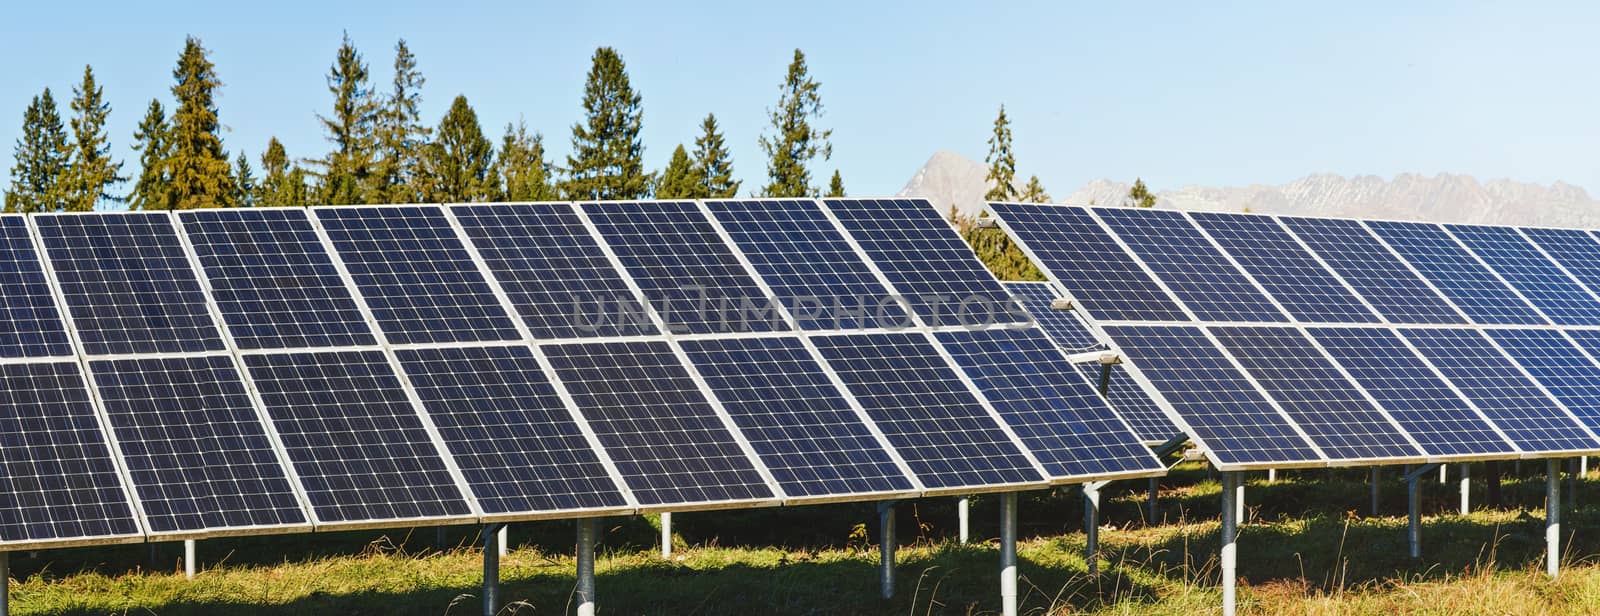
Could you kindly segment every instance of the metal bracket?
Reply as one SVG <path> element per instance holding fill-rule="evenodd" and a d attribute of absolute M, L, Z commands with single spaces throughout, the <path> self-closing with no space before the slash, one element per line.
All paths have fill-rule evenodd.
<path fill-rule="evenodd" d="M 1052 301 L 1049 307 L 1053 310 L 1060 311 L 1074 310 L 1075 306 L 1071 300 L 1067 298 L 1057 298 Z"/>
<path fill-rule="evenodd" d="M 1437 470 L 1441 465 L 1441 463 L 1428 463 L 1413 469 L 1403 477 L 1407 483 L 1420 479 L 1424 475 Z"/>
<path fill-rule="evenodd" d="M 1184 446 L 1189 440 L 1186 434 L 1179 433 L 1173 436 L 1166 441 L 1152 448 L 1153 453 L 1159 458 L 1168 455 Z"/>

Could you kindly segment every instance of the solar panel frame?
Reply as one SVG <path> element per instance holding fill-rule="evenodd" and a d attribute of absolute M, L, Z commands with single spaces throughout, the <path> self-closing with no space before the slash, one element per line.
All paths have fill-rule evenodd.
<path fill-rule="evenodd" d="M 1442 295 L 1475 323 L 1485 325 L 1547 325 L 1548 321 L 1514 289 L 1498 276 L 1440 225 L 1432 223 L 1374 220 L 1364 220 L 1363 225 L 1426 278 Z"/>
<path fill-rule="evenodd" d="M 1444 229 L 1469 251 L 1504 283 L 1550 322 L 1562 326 L 1600 326 L 1600 300 L 1588 289 L 1574 279 L 1566 269 L 1554 261 L 1544 250 L 1522 235 L 1516 227 L 1503 226 L 1444 224 Z"/>

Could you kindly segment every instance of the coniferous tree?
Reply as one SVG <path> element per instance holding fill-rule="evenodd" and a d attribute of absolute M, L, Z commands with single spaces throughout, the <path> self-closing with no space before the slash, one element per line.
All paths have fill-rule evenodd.
<path fill-rule="evenodd" d="M 1143 183 L 1142 178 L 1136 178 L 1136 181 L 1130 189 L 1125 201 L 1125 205 L 1136 207 L 1148 208 L 1156 206 L 1157 201 L 1157 197 L 1149 191 L 1148 187 Z"/>
<path fill-rule="evenodd" d="M 128 199 L 131 208 L 137 210 L 161 210 L 171 208 L 168 202 L 170 178 L 167 162 L 172 150 L 171 128 L 160 100 L 152 100 L 134 136 L 133 150 L 140 152 L 141 171 L 133 190 Z"/>
<path fill-rule="evenodd" d="M 685 148 L 680 144 L 675 149 L 668 165 L 661 175 L 661 180 L 655 196 L 662 199 L 691 199 L 706 198 L 710 196 L 704 192 L 702 184 L 698 180 L 698 174 Z"/>
<path fill-rule="evenodd" d="M 695 149 L 692 165 L 699 175 L 701 191 L 707 198 L 734 198 L 742 182 L 733 178 L 731 155 L 727 149 L 724 137 L 720 132 L 714 114 L 709 114 L 702 123 L 702 135 L 695 140 Z"/>
<path fill-rule="evenodd" d="M 503 199 L 511 201 L 551 201 L 559 198 L 551 182 L 552 166 L 546 161 L 542 135 L 535 133 L 531 135 L 527 132 L 525 121 L 515 125 L 507 124 L 500 151 L 495 163 L 495 173 Z"/>
<path fill-rule="evenodd" d="M 830 181 L 829 188 L 823 197 L 834 198 L 842 198 L 846 196 L 845 188 L 839 171 L 836 169 Z"/>
<path fill-rule="evenodd" d="M 307 184 L 307 174 L 304 169 L 292 163 L 280 141 L 274 136 L 261 156 L 264 176 L 257 186 L 256 206 L 302 206 L 309 205 L 309 188 Z"/>
<path fill-rule="evenodd" d="M 199 39 L 192 36 L 186 39 L 185 47 L 173 72 L 176 83 L 171 90 L 178 103 L 172 119 L 172 149 L 166 167 L 169 171 L 167 206 L 177 209 L 228 206 L 233 192 L 230 165 L 218 133 L 220 126 L 215 99 L 216 89 L 222 85 Z"/>
<path fill-rule="evenodd" d="M 762 190 L 762 194 L 769 197 L 798 197 L 813 196 L 818 192 L 811 184 L 809 163 L 820 155 L 824 161 L 831 158 L 830 130 L 821 130 L 812 126 L 812 122 L 822 116 L 823 110 L 819 92 L 820 84 L 811 78 L 803 52 L 796 48 L 784 82 L 780 87 L 781 93 L 777 108 L 768 111 L 774 135 L 762 135 L 760 143 L 768 158 L 768 184 Z"/>
<path fill-rule="evenodd" d="M 372 174 L 374 170 L 375 128 L 380 108 L 369 85 L 369 68 L 346 33 L 326 77 L 327 88 L 334 98 L 333 115 L 318 117 L 333 148 L 323 159 L 313 162 L 320 171 L 320 196 L 323 203 L 333 205 L 361 204 L 367 202 L 365 193 L 373 184 Z"/>
<path fill-rule="evenodd" d="M 1017 196 L 1015 185 L 1016 165 L 1012 147 L 1012 133 L 1004 105 L 1001 105 L 999 113 L 994 123 L 992 136 L 988 141 L 991 150 L 984 161 L 990 165 L 985 180 L 994 184 L 985 194 L 985 200 L 995 202 L 1006 202 L 1015 200 Z"/>
<path fill-rule="evenodd" d="M 490 175 L 493 153 L 492 143 L 484 136 L 476 114 L 464 95 L 458 95 L 435 132 L 435 140 L 427 146 L 427 184 L 423 200 L 436 203 L 480 201 L 492 200 L 496 191 L 495 182 Z"/>
<path fill-rule="evenodd" d="M 120 202 L 124 200 L 120 195 L 111 194 L 109 188 L 128 179 L 119 175 L 123 163 L 113 161 L 108 137 L 105 131 L 105 124 L 111 108 L 104 98 L 103 89 L 97 86 L 92 68 L 86 65 L 81 84 L 74 89 L 74 98 L 70 105 L 74 115 L 70 122 L 74 141 L 66 186 L 68 195 L 65 207 L 68 211 L 92 211 L 101 200 Z"/>
<path fill-rule="evenodd" d="M 1037 176 L 1033 174 L 1025 186 L 1021 194 L 1017 197 L 1018 201 L 1025 203 L 1048 203 L 1052 200 L 1049 194 L 1045 190 L 1041 182 Z"/>
<path fill-rule="evenodd" d="M 376 119 L 375 138 L 377 146 L 377 155 L 372 176 L 374 186 L 369 195 L 369 202 L 404 203 L 419 201 L 422 191 L 422 152 L 429 136 L 430 129 L 422 124 L 420 112 L 421 89 L 426 81 L 416 66 L 416 59 L 403 39 L 396 44 L 392 90 L 383 101 Z"/>
<path fill-rule="evenodd" d="M 624 62 L 613 48 L 601 47 L 595 51 L 584 89 L 583 105 L 586 119 L 572 127 L 572 152 L 567 159 L 567 178 L 563 185 L 563 193 L 570 199 L 634 199 L 648 196 L 653 179 L 644 169 L 643 156 L 644 148 L 640 136 L 642 124 L 641 96 L 631 87 Z"/>
<path fill-rule="evenodd" d="M 5 197 L 5 211 L 22 213 L 60 211 L 68 202 L 68 179 L 70 151 L 59 111 L 50 90 L 46 88 L 41 94 L 34 97 L 24 112 L 23 133 L 16 143 L 14 151 L 14 165 L 11 171 L 11 186 Z"/>
<path fill-rule="evenodd" d="M 257 205 L 257 196 L 259 187 L 249 160 L 245 153 L 241 151 L 235 160 L 233 169 L 234 191 L 231 205 L 238 207 L 253 207 Z"/>

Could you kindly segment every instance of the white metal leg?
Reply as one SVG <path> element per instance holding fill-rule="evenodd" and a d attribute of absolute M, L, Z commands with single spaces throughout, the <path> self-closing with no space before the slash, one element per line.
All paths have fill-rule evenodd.
<path fill-rule="evenodd" d="M 1223 488 L 1222 492 L 1221 563 L 1221 577 L 1223 597 L 1223 616 L 1234 616 L 1236 604 L 1237 547 L 1237 507 L 1235 501 L 1239 495 L 1233 485 L 1238 481 L 1237 472 L 1222 472 Z"/>
<path fill-rule="evenodd" d="M 673 545 L 672 516 L 672 512 L 661 512 L 659 516 L 661 536 L 661 546 L 660 551 L 662 559 L 670 559 L 672 555 Z"/>
<path fill-rule="evenodd" d="M 184 564 L 186 579 L 193 580 L 196 574 L 196 540 L 184 540 Z"/>
<path fill-rule="evenodd" d="M 509 525 L 500 525 L 497 540 L 497 555 L 502 558 L 508 555 L 509 547 Z"/>
<path fill-rule="evenodd" d="M 1001 592 L 1003 616 L 1016 616 L 1018 612 L 1017 532 L 1017 509 L 1018 497 L 1015 492 L 1006 492 L 1001 497 Z"/>
<path fill-rule="evenodd" d="M 959 537 L 959 543 L 964 544 L 968 543 L 970 535 L 969 515 L 970 511 L 970 497 L 963 496 L 958 499 Z"/>
<path fill-rule="evenodd" d="M 1560 487 L 1559 460 L 1552 458 L 1547 461 L 1547 503 L 1545 537 L 1547 548 L 1547 574 L 1553 578 L 1558 575 L 1560 554 L 1559 544 L 1560 538 Z"/>
<path fill-rule="evenodd" d="M 1470 511 L 1470 493 L 1469 464 L 1463 463 L 1458 465 L 1460 477 L 1459 479 L 1460 487 L 1460 511 L 1461 515 L 1467 515 Z"/>

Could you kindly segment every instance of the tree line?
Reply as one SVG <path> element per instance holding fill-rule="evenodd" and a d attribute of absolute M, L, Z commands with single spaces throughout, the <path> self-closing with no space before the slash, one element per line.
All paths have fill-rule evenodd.
<path fill-rule="evenodd" d="M 612 47 L 600 47 L 593 53 L 582 96 L 583 118 L 571 127 L 571 153 L 559 162 L 547 155 L 543 135 L 520 122 L 506 124 L 498 145 L 490 141 L 466 95 L 457 95 L 437 125 L 425 125 L 420 110 L 425 79 L 405 39 L 395 43 L 390 84 L 381 91 L 364 56 L 346 34 L 324 79 L 333 105 L 317 118 L 330 149 L 320 157 L 294 159 L 274 136 L 255 159 L 242 150 L 232 157 L 224 147 L 216 95 L 223 84 L 200 39 L 188 36 L 172 72 L 171 101 L 151 100 L 132 138 L 138 168 L 124 176 L 104 126 L 112 108 L 89 65 L 75 88 L 65 123 L 48 87 L 27 106 L 3 205 L 6 212 L 88 211 L 103 206 L 150 210 L 227 207 L 510 201 L 729 198 L 741 189 L 723 131 L 714 114 L 707 114 L 690 149 L 679 143 L 664 170 L 648 171 L 643 163 L 642 95 L 632 87 L 624 60 Z M 767 182 L 754 194 L 771 197 L 845 196 L 842 178 L 836 169 L 825 189 L 813 180 L 812 165 L 832 158 L 831 131 L 816 126 L 823 113 L 819 82 L 812 77 L 802 50 L 795 50 L 759 144 L 767 158 Z"/>

